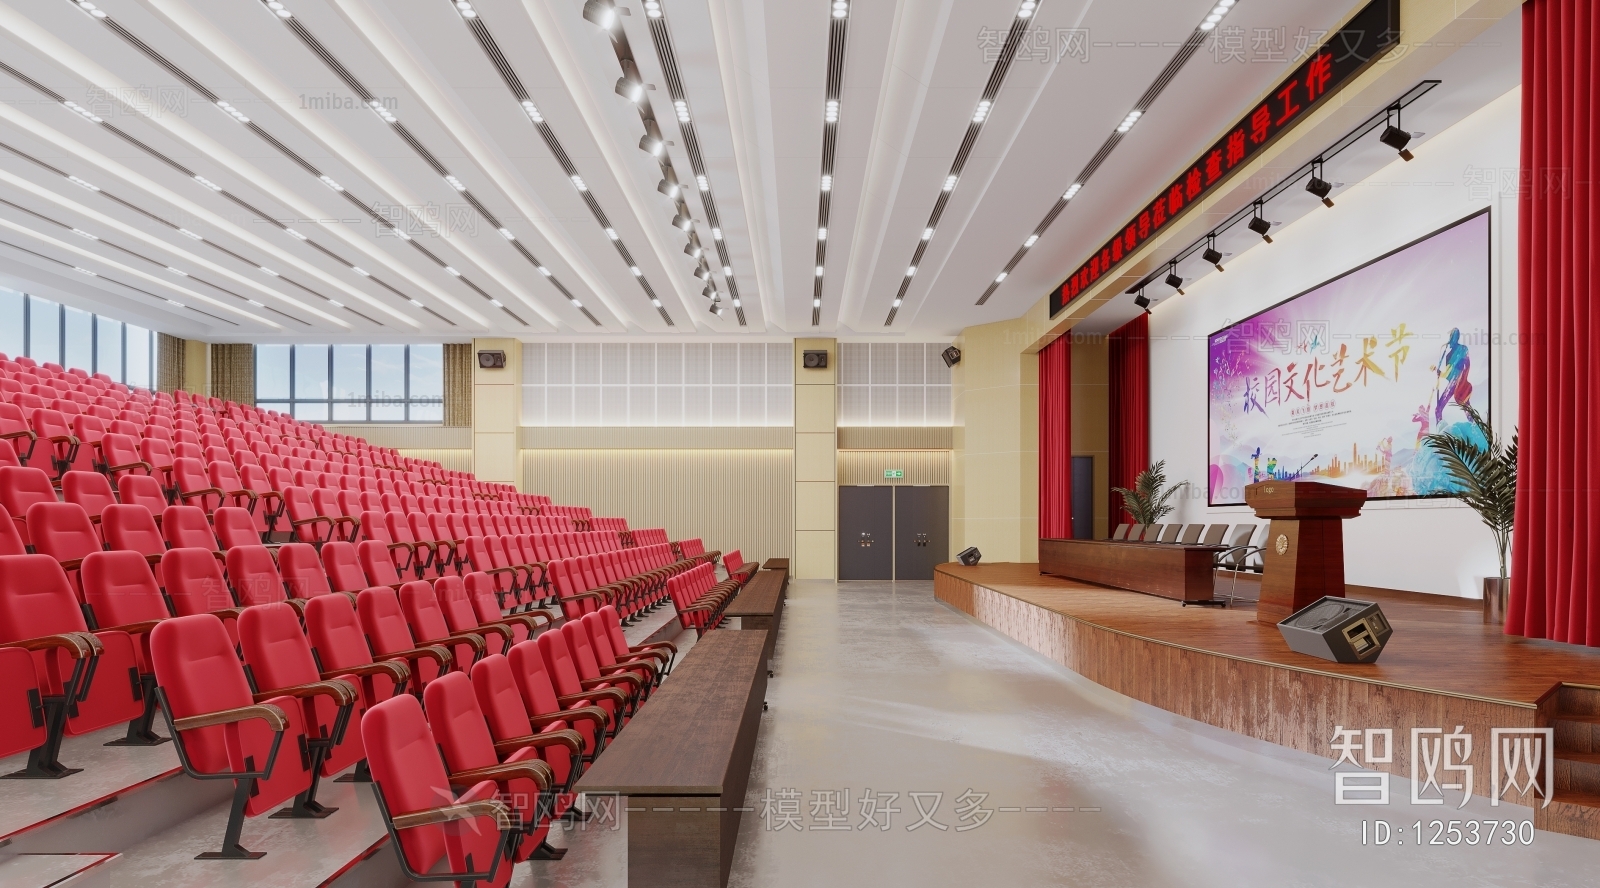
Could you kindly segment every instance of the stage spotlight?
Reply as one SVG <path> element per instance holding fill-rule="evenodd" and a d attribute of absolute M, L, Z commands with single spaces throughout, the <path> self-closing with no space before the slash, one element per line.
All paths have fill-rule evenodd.
<path fill-rule="evenodd" d="M 1334 203 L 1328 196 L 1332 189 L 1332 184 L 1322 178 L 1323 168 L 1323 162 L 1319 159 L 1313 163 L 1312 177 L 1306 183 L 1305 190 L 1317 197 L 1328 207 L 1333 207 Z"/>
<path fill-rule="evenodd" d="M 1272 223 L 1261 217 L 1261 202 L 1256 202 L 1256 212 L 1247 227 L 1257 234 L 1261 235 L 1261 240 L 1266 240 L 1267 243 L 1272 243 Z"/>
<path fill-rule="evenodd" d="M 1181 288 L 1184 281 L 1182 277 L 1176 274 L 1175 270 L 1171 270 L 1165 278 L 1165 283 L 1176 291 L 1180 295 L 1184 295 L 1185 291 Z"/>
<path fill-rule="evenodd" d="M 665 143 L 658 126 L 654 120 L 645 120 L 645 134 L 639 142 L 639 148 L 659 158 L 665 150 Z"/>
<path fill-rule="evenodd" d="M 645 90 L 644 84 L 636 66 L 631 60 L 622 60 L 623 76 L 618 79 L 615 88 L 617 94 L 633 102 L 638 103 L 643 99 Z"/>
<path fill-rule="evenodd" d="M 658 182 L 657 190 L 664 195 L 673 200 L 677 200 L 681 192 L 680 187 L 674 175 L 669 171 L 668 175 Z"/>
<path fill-rule="evenodd" d="M 695 269 L 693 273 L 695 277 L 703 281 L 708 281 L 710 277 L 710 273 L 706 266 L 702 264 Z"/>
<path fill-rule="evenodd" d="M 981 560 L 981 553 L 977 547 L 969 547 L 956 555 L 959 562 L 965 566 L 976 566 Z"/>
<path fill-rule="evenodd" d="M 1223 254 L 1215 249 L 1215 234 L 1208 235 L 1207 248 L 1202 252 L 1201 257 L 1203 260 L 1211 264 L 1220 272 L 1224 271 L 1224 267 L 1220 264 L 1223 258 Z"/>
<path fill-rule="evenodd" d="M 952 367 L 961 361 L 961 353 L 960 349 L 952 345 L 941 352 L 941 357 L 948 367 Z"/>
<path fill-rule="evenodd" d="M 1411 139 L 1411 135 L 1397 126 L 1390 124 L 1385 129 L 1378 139 L 1384 144 L 1395 149 L 1403 160 L 1408 161 L 1412 160 L 1415 156 L 1405 148 Z"/>
<path fill-rule="evenodd" d="M 1149 307 L 1152 301 L 1147 297 L 1142 288 L 1136 294 L 1134 298 L 1134 303 L 1147 314 L 1149 313 Z"/>
<path fill-rule="evenodd" d="M 699 245 L 691 242 L 685 245 L 684 253 L 694 259 L 698 259 L 702 255 L 703 251 Z"/>
<path fill-rule="evenodd" d="M 589 0 L 585 4 L 582 14 L 583 18 L 604 29 L 611 29 L 617 23 L 617 14 L 613 0 Z"/>
<path fill-rule="evenodd" d="M 689 231 L 692 227 L 692 219 L 681 214 L 675 214 L 671 224 L 684 231 Z"/>

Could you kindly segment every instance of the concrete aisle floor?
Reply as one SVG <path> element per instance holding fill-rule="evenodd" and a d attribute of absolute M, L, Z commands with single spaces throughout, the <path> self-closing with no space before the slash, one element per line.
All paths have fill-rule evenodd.
<path fill-rule="evenodd" d="M 1416 846 L 1414 821 L 1531 819 L 1531 809 L 1472 799 L 1465 809 L 1411 806 L 1409 782 L 1394 778 L 1389 806 L 1336 806 L 1328 760 L 1211 728 L 1129 700 L 1069 672 L 934 600 L 930 583 L 845 583 L 794 581 L 790 590 L 750 787 L 730 884 L 737 886 L 965 886 L 988 885 L 1175 886 L 1594 885 L 1600 842 L 1538 831 L 1531 845 Z M 626 883 L 625 834 L 591 829 L 569 832 L 566 861 L 518 866 L 516 885 L 620 886 Z M 1385 848 L 1362 844 L 1363 823 L 1383 819 L 1398 833 Z M 864 812 L 876 808 L 876 825 L 863 829 Z"/>

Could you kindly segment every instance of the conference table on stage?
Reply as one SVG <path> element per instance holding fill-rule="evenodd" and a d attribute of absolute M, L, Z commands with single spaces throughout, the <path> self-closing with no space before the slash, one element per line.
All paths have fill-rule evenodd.
<path fill-rule="evenodd" d="M 1071 539 L 1040 539 L 1039 568 L 1041 573 L 1150 594 L 1181 601 L 1205 601 L 1214 598 L 1214 557 L 1227 548 L 1219 545 L 1192 545 L 1169 543 Z"/>

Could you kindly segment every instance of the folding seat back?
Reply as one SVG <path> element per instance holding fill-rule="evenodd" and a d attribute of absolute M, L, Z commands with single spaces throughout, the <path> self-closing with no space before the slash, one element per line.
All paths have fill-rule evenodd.
<path fill-rule="evenodd" d="M 476 626 L 457 634 L 450 628 L 432 584 L 424 580 L 416 580 L 404 584 L 398 592 L 402 612 L 414 638 L 422 644 L 437 644 L 449 647 L 460 670 L 465 670 L 486 650 L 486 643 L 482 635 L 472 631 Z"/>
<path fill-rule="evenodd" d="M 343 595 L 324 595 L 307 600 L 305 622 L 315 658 L 325 672 L 355 677 L 359 679 L 364 709 L 401 692 L 410 677 L 410 668 L 405 663 L 396 661 L 374 662 L 371 650 L 362 630 L 355 607 L 350 598 Z"/>
<path fill-rule="evenodd" d="M 36 503 L 57 503 L 56 490 L 43 470 L 31 467 L 7 467 L 0 468 L 0 502 L 11 515 L 25 544 L 31 545 L 33 541 L 27 527 L 26 518 L 29 508 Z"/>
<path fill-rule="evenodd" d="M 520 836 L 513 826 L 508 807 L 493 799 L 499 788 L 491 781 L 480 782 L 458 797 L 454 795 L 420 702 L 406 694 L 373 707 L 362 720 L 361 730 L 383 816 L 393 829 L 393 819 L 454 806 L 466 819 L 429 819 L 427 825 L 396 829 L 402 871 L 409 877 L 441 872 L 440 861 L 447 862 L 442 874 L 456 876 L 458 883 L 498 888 L 508 882 Z"/>
<path fill-rule="evenodd" d="M 334 592 L 357 593 L 368 586 L 365 573 L 362 569 L 355 546 L 347 542 L 336 541 L 324 544 L 321 553 L 324 572 Z"/>
<path fill-rule="evenodd" d="M 301 543 L 288 543 L 278 548 L 278 569 L 291 597 L 304 600 L 333 593 L 323 567 L 320 557 L 312 545 Z"/>
<path fill-rule="evenodd" d="M 97 626 L 111 628 L 165 619 L 171 615 L 150 566 L 144 557 L 135 551 L 96 551 L 85 558 L 81 569 L 85 603 Z"/>
<path fill-rule="evenodd" d="M 152 470 L 148 463 L 141 458 L 135 436 L 127 434 L 108 432 L 100 441 L 103 469 L 112 479 L 124 473 L 137 473 L 150 474 Z M 128 425 L 114 422 L 113 425 Z"/>
<path fill-rule="evenodd" d="M 385 543 L 369 539 L 356 546 L 358 559 L 369 585 L 398 587 L 402 582 L 391 559 L 388 547 Z"/>
<path fill-rule="evenodd" d="M 161 561 L 161 570 L 166 582 L 166 590 L 174 612 L 180 616 L 211 613 L 230 610 L 239 606 L 223 575 L 222 563 L 212 550 L 201 548 L 174 548 L 167 551 Z"/>
<path fill-rule="evenodd" d="M 59 476 L 71 468 L 78 458 L 79 440 L 73 435 L 69 419 L 58 409 L 34 408 L 29 416 L 30 426 L 39 440 L 46 444 L 55 476 Z"/>
<path fill-rule="evenodd" d="M 68 471 L 62 478 L 62 492 L 64 501 L 81 506 L 94 523 L 100 523 L 102 512 L 106 506 L 116 504 L 117 500 L 105 475 L 98 472 Z"/>
<path fill-rule="evenodd" d="M 256 605 L 285 601 L 287 597 L 282 580 L 270 550 L 260 544 L 240 546 L 228 549 L 226 556 L 227 575 L 241 606 L 248 608 Z"/>
<path fill-rule="evenodd" d="M 323 680 L 309 641 L 301 625 L 297 611 L 284 602 L 249 608 L 240 615 L 238 630 L 244 662 L 255 686 L 263 692 L 310 686 Z M 359 695 L 347 705 L 341 705 L 337 697 L 329 693 L 300 697 L 302 714 L 316 741 L 320 741 L 322 756 L 320 776 L 331 776 L 361 760 L 364 756 L 357 725 L 362 708 Z M 342 677 L 352 689 L 359 688 L 359 676 Z"/>
<path fill-rule="evenodd" d="M 34 449 L 37 436 L 27 421 L 26 415 L 20 407 L 5 400 L 0 400 L 0 438 L 12 444 L 20 460 L 25 463 L 30 459 Z"/>
<path fill-rule="evenodd" d="M 0 556 L 6 556 L 27 554 L 26 547 L 19 532 L 17 523 L 12 520 L 10 515 L 3 505 L 0 505 Z"/>
<path fill-rule="evenodd" d="M 320 486 L 311 490 L 311 501 L 317 513 L 328 520 L 334 529 L 335 539 L 354 540 L 357 522 L 354 516 L 344 514 L 339 505 L 337 488 Z"/>
<path fill-rule="evenodd" d="M 235 859 L 255 856 L 238 845 L 243 817 L 258 815 L 311 788 L 311 765 L 300 753 L 307 739 L 300 705 L 294 697 L 279 696 L 257 703 L 228 633 L 219 618 L 204 614 L 165 620 L 152 632 L 151 647 L 157 682 L 182 766 L 193 778 L 235 780 L 235 803 L 221 851 L 214 856 Z M 185 721 L 207 715 L 205 727 L 185 728 Z M 219 715 L 228 720 L 218 725 Z"/>
<path fill-rule="evenodd" d="M 358 595 L 356 609 L 362 630 L 375 656 L 384 657 L 417 650 L 419 646 L 407 623 L 395 590 L 386 588 L 367 588 Z M 448 652 L 444 656 L 417 660 L 413 672 L 418 684 L 422 686 L 447 671 L 450 665 Z"/>
<path fill-rule="evenodd" d="M 298 541 L 309 543 L 321 543 L 334 538 L 335 528 L 331 519 L 319 513 L 306 490 L 298 486 L 286 486 L 280 491 L 285 504 L 291 527 Z"/>
<path fill-rule="evenodd" d="M 215 551 L 220 548 L 204 512 L 197 506 L 176 505 L 167 507 L 162 511 L 161 526 L 163 534 L 170 548 L 200 548 Z"/>
<path fill-rule="evenodd" d="M 247 509 L 232 506 L 222 506 L 213 513 L 213 524 L 216 536 L 223 549 L 230 550 L 238 546 L 259 546 L 262 541 L 261 535 L 257 528 L 256 520 Z"/>
<path fill-rule="evenodd" d="M 212 484 L 200 460 L 193 457 L 179 456 L 174 460 L 172 475 L 178 491 L 178 503 L 197 506 L 208 514 L 224 501 L 223 492 Z"/>
<path fill-rule="evenodd" d="M 107 546 L 111 551 L 125 551 L 137 553 L 150 564 L 158 585 L 165 587 L 165 581 L 160 569 L 160 561 L 166 551 L 166 544 L 151 512 L 145 506 L 134 504 L 114 504 L 106 507 L 103 513 L 101 529 Z"/>
<path fill-rule="evenodd" d="M 67 573 L 75 578 L 82 559 L 92 553 L 103 550 L 103 545 L 95 528 L 83 508 L 75 503 L 49 502 L 37 502 L 28 508 L 27 524 L 31 531 L 35 550 L 56 559 Z"/>
<path fill-rule="evenodd" d="M 98 416 L 85 412 L 73 417 L 72 422 L 72 433 L 80 443 L 78 464 L 89 463 L 85 468 L 96 469 L 104 463 L 101 453 L 102 440 L 106 432 L 106 421 Z"/>
<path fill-rule="evenodd" d="M 125 505 L 140 505 L 149 510 L 153 518 L 161 515 L 168 504 L 158 481 L 152 477 L 139 475 L 126 474 L 117 479 L 117 489 L 120 502 Z"/>

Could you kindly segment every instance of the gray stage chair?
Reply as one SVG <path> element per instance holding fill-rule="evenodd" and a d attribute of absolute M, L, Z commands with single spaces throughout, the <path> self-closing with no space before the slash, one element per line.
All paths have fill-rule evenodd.
<path fill-rule="evenodd" d="M 1133 524 L 1130 528 L 1126 537 L 1127 541 L 1138 541 L 1142 538 L 1146 525 L 1138 524 Z"/>
<path fill-rule="evenodd" d="M 1163 543 L 1176 543 L 1183 531 L 1183 525 L 1179 524 L 1168 524 L 1165 527 L 1159 541 Z"/>
<path fill-rule="evenodd" d="M 1142 541 L 1149 542 L 1157 542 L 1165 525 L 1159 524 L 1152 524 L 1146 526 L 1142 539 Z"/>
<path fill-rule="evenodd" d="M 1215 524 L 1207 526 L 1202 542 L 1203 545 L 1221 545 L 1229 527 L 1227 524 Z"/>
<path fill-rule="evenodd" d="M 1259 555 L 1260 547 L 1252 547 L 1250 543 L 1258 525 L 1252 524 L 1237 525 L 1227 544 L 1228 548 L 1217 556 L 1216 567 L 1229 570 L 1249 570 L 1248 561 L 1252 555 Z"/>
<path fill-rule="evenodd" d="M 1124 523 L 1118 525 L 1111 539 L 1115 541 L 1119 541 L 1126 540 L 1127 538 L 1130 525 Z"/>
<path fill-rule="evenodd" d="M 1185 545 L 1193 545 L 1198 544 L 1201 534 L 1205 528 L 1200 524 L 1190 524 L 1185 527 L 1179 542 Z"/>

